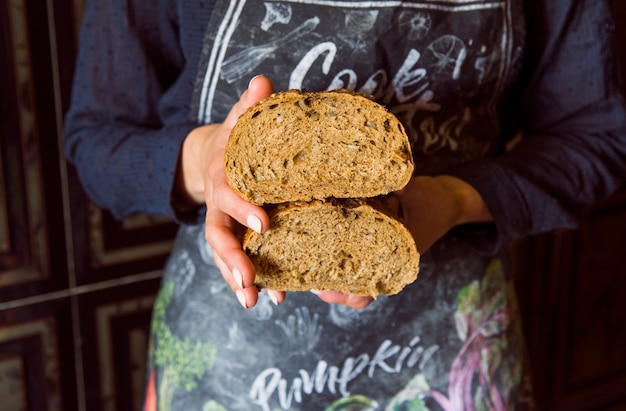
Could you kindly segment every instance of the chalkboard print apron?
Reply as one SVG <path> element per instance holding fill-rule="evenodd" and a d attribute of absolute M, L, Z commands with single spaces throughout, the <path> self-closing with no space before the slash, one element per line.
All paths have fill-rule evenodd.
<path fill-rule="evenodd" d="M 263 292 L 256 307 L 243 310 L 215 267 L 201 227 L 181 227 L 167 266 L 153 315 L 149 392 L 159 410 L 246 411 L 308 410 L 397 411 L 525 410 L 532 409 L 519 316 L 505 258 L 480 256 L 468 244 L 449 235 L 423 254 L 418 279 L 397 296 L 380 297 L 363 311 L 325 303 L 309 292 L 288 293 L 285 303 L 275 307 Z M 501 137 L 495 109 L 517 72 L 523 34 L 521 6 L 517 1 L 430 0 L 426 1 L 341 1 L 301 0 L 285 1 L 219 0 L 208 26 L 193 108 L 201 123 L 221 122 L 255 74 L 264 74 L 273 79 L 276 89 L 301 88 L 315 90 L 345 87 L 375 96 L 403 121 L 411 138 L 418 173 L 434 173 L 491 154 Z"/>

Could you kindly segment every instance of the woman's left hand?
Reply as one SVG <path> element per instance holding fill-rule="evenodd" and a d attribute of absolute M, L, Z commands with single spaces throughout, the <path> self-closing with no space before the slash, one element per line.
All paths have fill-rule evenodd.
<path fill-rule="evenodd" d="M 436 177 L 422 176 L 414 177 L 404 189 L 395 193 L 399 200 L 403 211 L 403 221 L 414 237 L 419 252 L 423 253 L 455 226 L 463 223 L 491 221 L 491 215 L 478 192 L 466 182 L 455 177 L 442 175 Z M 335 291 L 322 291 L 317 293 L 319 298 L 329 303 L 346 305 L 355 308 L 365 308 L 374 300 L 370 297 L 346 294 Z"/>
<path fill-rule="evenodd" d="M 467 223 L 492 221 L 492 217 L 481 196 L 472 186 L 457 177 L 442 175 L 434 177 L 426 176 L 415 176 L 406 187 L 396 193 L 401 205 L 404 223 L 412 234 L 415 240 L 418 251 L 422 254 L 456 225 Z"/>

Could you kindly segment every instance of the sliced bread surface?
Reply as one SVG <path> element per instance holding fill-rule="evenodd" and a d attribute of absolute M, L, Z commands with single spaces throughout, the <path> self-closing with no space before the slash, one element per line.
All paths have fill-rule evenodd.
<path fill-rule="evenodd" d="M 309 203 L 293 203 L 276 208 L 270 212 L 270 229 L 262 235 L 248 229 L 243 246 L 256 268 L 256 283 L 259 287 L 284 291 L 333 290 L 354 294 L 374 296 L 396 294 L 416 279 L 419 267 L 419 255 L 412 236 L 402 223 L 386 209 L 374 202 L 349 201 L 316 201 Z"/>
<path fill-rule="evenodd" d="M 308 201 L 316 199 L 377 197 L 403 188 L 411 178 L 414 167 L 409 140 L 402 125 L 395 116 L 381 105 L 362 95 L 346 90 L 311 92 L 290 90 L 272 95 L 251 107 L 239 118 L 231 133 L 226 149 L 225 167 L 228 181 L 233 190 L 249 201 L 259 205 L 296 201 Z"/>

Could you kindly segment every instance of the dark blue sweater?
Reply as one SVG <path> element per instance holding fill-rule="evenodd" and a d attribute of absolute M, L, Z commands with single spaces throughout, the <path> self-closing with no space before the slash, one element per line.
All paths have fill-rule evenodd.
<path fill-rule="evenodd" d="M 474 237 L 474 244 L 484 252 L 496 252 L 511 239 L 562 227 L 574 227 L 596 200 L 611 193 L 623 183 L 626 175 L 626 108 L 615 82 L 612 25 L 606 0 L 525 0 L 527 31 L 524 66 L 501 111 L 508 129 L 520 129 L 524 137 L 512 150 L 496 149 L 485 159 L 464 164 L 444 172 L 465 179 L 481 193 L 495 220 L 490 236 Z M 171 197 L 174 177 L 182 141 L 197 122 L 189 115 L 206 26 L 211 16 L 213 1 L 189 0 L 148 0 L 133 2 L 117 0 L 87 0 L 71 106 L 66 118 L 66 156 L 76 167 L 87 194 L 98 204 L 119 218 L 137 212 L 169 216 L 183 222 L 202 222 L 202 209 L 183 214 L 173 208 Z"/>

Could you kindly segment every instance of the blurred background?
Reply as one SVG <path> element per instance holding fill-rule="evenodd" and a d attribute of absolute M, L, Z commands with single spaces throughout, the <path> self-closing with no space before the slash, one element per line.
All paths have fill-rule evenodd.
<path fill-rule="evenodd" d="M 176 227 L 169 221 L 139 216 L 116 222 L 109 214 L 90 203 L 82 191 L 72 169 L 66 165 L 63 155 L 62 117 L 68 105 L 80 21 L 85 0 L 2 0 L 0 10 L 0 231 L 0 409 L 4 411 L 105 411 L 141 410 L 145 377 L 145 363 L 151 310 L 161 273 Z M 560 230 L 515 243 L 510 249 L 514 257 L 518 289 L 540 410 L 559 411 L 626 411 L 626 189 L 600 202 L 578 230 Z M 619 46 L 626 49 L 626 0 L 615 0 L 616 20 L 604 28 L 622 33 Z M 626 80 L 626 60 L 621 75 Z"/>

